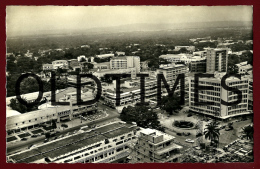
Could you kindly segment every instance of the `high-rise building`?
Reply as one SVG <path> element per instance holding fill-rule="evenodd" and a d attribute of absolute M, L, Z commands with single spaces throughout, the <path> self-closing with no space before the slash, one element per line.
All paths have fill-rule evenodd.
<path fill-rule="evenodd" d="M 221 100 L 228 102 L 232 102 L 237 101 L 238 95 L 232 91 L 228 91 L 221 86 L 221 80 L 224 74 L 225 73 L 215 73 L 215 77 L 209 78 L 202 78 L 204 77 L 199 78 L 198 85 L 201 86 L 212 86 L 215 90 L 198 90 L 198 96 L 199 102 L 211 102 L 214 104 L 200 105 L 195 105 L 195 81 L 193 77 L 190 78 L 189 86 L 189 105 L 191 111 L 199 113 L 216 117 L 220 119 L 226 119 L 234 117 L 234 116 L 250 114 L 253 112 L 248 109 L 248 104 L 250 88 L 250 77 L 242 77 L 241 80 L 235 77 L 230 77 L 225 80 L 227 86 L 235 88 L 242 92 L 242 98 L 241 103 L 234 105 L 227 105 L 221 104 Z"/>
<path fill-rule="evenodd" d="M 152 129 L 146 128 L 148 129 L 144 129 L 140 130 L 140 134 L 139 134 L 137 142 L 135 144 L 129 145 L 132 150 L 132 152 L 130 155 L 133 160 L 132 162 L 134 163 L 155 162 L 165 163 L 166 162 L 180 162 L 180 157 L 181 159 L 182 155 L 180 151 L 183 147 L 174 143 L 174 139 L 175 137 L 162 132 L 154 129 Z"/>
<path fill-rule="evenodd" d="M 220 72 L 227 72 L 228 54 L 228 50 L 226 49 L 217 49 L 219 48 L 214 49 L 210 48 L 211 49 L 207 49 L 207 73 L 214 73 L 215 71 Z"/>

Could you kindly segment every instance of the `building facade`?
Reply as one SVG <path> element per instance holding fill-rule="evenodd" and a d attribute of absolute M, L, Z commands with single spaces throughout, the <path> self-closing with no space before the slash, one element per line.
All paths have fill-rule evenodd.
<path fill-rule="evenodd" d="M 82 127 L 77 133 L 54 140 L 39 146 L 37 146 L 29 150 L 26 150 L 7 157 L 7 161 L 14 163 L 109 163 L 117 161 L 124 160 L 129 154 L 129 143 L 136 139 L 135 135 L 137 126 L 133 124 L 126 124 L 123 122 L 116 122 L 108 124 L 92 129 L 87 127 Z"/>
<path fill-rule="evenodd" d="M 122 69 L 135 68 L 136 72 L 136 73 L 140 73 L 140 57 L 136 56 L 127 56 L 123 57 L 119 57 L 113 58 L 110 60 L 110 69 Z"/>
<path fill-rule="evenodd" d="M 62 68 L 63 69 L 68 69 L 68 61 L 66 60 L 57 60 L 52 62 L 53 68 L 54 69 Z"/>
<path fill-rule="evenodd" d="M 214 90 L 198 90 L 198 96 L 199 102 L 211 102 L 214 104 L 200 105 L 195 105 L 195 81 L 193 77 L 189 78 L 190 82 L 189 83 L 190 87 L 189 88 L 189 106 L 191 111 L 214 117 L 221 119 L 226 119 L 241 115 L 251 114 L 253 112 L 248 110 L 248 101 L 249 85 L 250 81 L 248 77 L 242 77 L 240 81 L 238 78 L 232 77 L 226 79 L 226 85 L 240 90 L 242 93 L 242 99 L 241 103 L 234 105 L 227 105 L 221 104 L 221 100 L 228 102 L 232 102 L 237 100 L 238 96 L 234 92 L 225 90 L 221 85 L 221 80 L 223 73 L 221 74 L 215 74 L 215 78 L 199 78 L 199 86 L 213 86 Z"/>
<path fill-rule="evenodd" d="M 193 61 L 189 63 L 189 70 L 190 72 L 205 73 L 206 71 L 206 59 L 204 60 Z"/>
<path fill-rule="evenodd" d="M 187 66 L 183 64 L 177 64 L 179 65 L 173 64 L 169 64 L 165 65 L 160 65 L 159 69 L 157 69 L 157 74 L 163 74 L 166 80 L 170 86 L 173 86 L 179 74 L 184 74 L 188 73 L 188 66 Z"/>
<path fill-rule="evenodd" d="M 180 162 L 180 159 L 182 155 L 181 152 L 182 146 L 180 146 L 174 143 L 174 138 L 176 138 L 172 136 L 154 129 L 152 129 L 146 128 L 148 129 L 144 129 L 140 130 L 140 133 L 137 140 L 136 144 L 132 145 L 131 148 L 133 152 L 131 154 L 133 159 L 133 163 L 151 163 L 151 162 L 155 163 L 176 162 Z"/>
<path fill-rule="evenodd" d="M 228 54 L 228 50 L 226 49 L 215 49 L 209 48 L 211 49 L 207 49 L 207 68 L 206 72 L 209 73 L 214 73 L 215 71 L 220 72 L 227 72 Z"/>
<path fill-rule="evenodd" d="M 6 131 L 12 131 L 17 133 L 21 131 L 25 131 L 32 128 L 37 127 L 41 124 L 54 120 L 58 122 L 62 120 L 68 119 L 70 120 L 77 117 L 78 116 L 83 113 L 87 113 L 91 111 L 97 111 L 97 105 L 95 102 L 95 104 L 84 106 L 80 106 L 80 107 L 74 104 L 71 105 L 73 106 L 63 106 L 46 108 L 39 110 L 29 112 L 21 114 L 15 116 L 11 116 L 6 118 Z"/>

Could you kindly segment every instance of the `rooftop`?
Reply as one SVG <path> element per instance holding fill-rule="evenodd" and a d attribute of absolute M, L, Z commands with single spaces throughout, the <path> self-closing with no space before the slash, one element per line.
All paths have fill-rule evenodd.
<path fill-rule="evenodd" d="M 53 141 L 43 145 L 24 152 L 10 156 L 10 158 L 15 160 L 16 162 L 23 163 L 28 163 L 45 158 L 45 157 L 49 157 L 52 159 L 58 158 L 60 156 L 65 155 L 71 152 L 88 146 L 92 144 L 97 143 L 106 139 L 107 138 L 112 138 L 129 132 L 133 130 L 133 128 L 130 128 L 134 126 L 135 125 L 128 126 L 124 124 L 119 122 L 115 122 L 89 131 L 86 131 L 83 133 L 73 135 Z"/>

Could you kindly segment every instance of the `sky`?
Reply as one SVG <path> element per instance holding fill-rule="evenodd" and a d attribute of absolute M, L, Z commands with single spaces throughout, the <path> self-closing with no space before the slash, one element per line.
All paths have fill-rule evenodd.
<path fill-rule="evenodd" d="M 212 7 L 202 6 L 7 6 L 6 11 L 6 15 L 7 35 L 18 34 L 22 35 L 30 32 L 51 30 L 74 29 L 85 29 L 99 27 L 105 27 L 143 23 L 178 23 L 197 22 L 220 21 L 252 21 L 253 10 L 252 6 L 216 6 Z"/>

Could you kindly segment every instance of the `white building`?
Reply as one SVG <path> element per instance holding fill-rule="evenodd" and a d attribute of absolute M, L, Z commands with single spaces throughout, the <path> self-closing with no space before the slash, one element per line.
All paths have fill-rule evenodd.
<path fill-rule="evenodd" d="M 252 71 L 253 67 L 252 65 L 246 63 L 248 62 L 246 61 L 244 62 L 243 62 L 236 64 L 237 69 L 239 74 L 245 74 L 249 72 L 250 71 Z"/>
<path fill-rule="evenodd" d="M 133 149 L 133 153 L 131 153 L 132 158 L 134 163 L 149 163 L 154 162 L 152 163 L 158 162 L 156 163 L 176 162 L 180 162 L 180 160 L 182 156 L 181 150 L 183 147 L 174 143 L 174 141 L 175 137 L 157 130 L 146 128 L 148 129 L 144 129 L 140 130 L 140 133 L 137 140 L 136 144 L 132 145 L 130 149 Z"/>
<path fill-rule="evenodd" d="M 54 69 L 63 68 L 64 69 L 68 69 L 68 61 L 66 60 L 57 60 L 52 62 L 53 68 Z"/>
<path fill-rule="evenodd" d="M 111 59 L 110 62 L 110 69 L 123 69 L 134 68 L 136 72 L 136 73 L 140 73 L 140 57 L 136 56 L 127 56 L 123 57 L 116 57 Z"/>
<path fill-rule="evenodd" d="M 86 61 L 88 61 L 88 59 L 86 59 L 85 55 L 81 55 L 77 57 L 78 62 L 80 62 L 82 58 Z"/>
<path fill-rule="evenodd" d="M 124 160 L 129 154 L 129 149 L 128 145 L 134 140 L 136 140 L 135 133 L 136 135 L 136 125 L 130 124 L 126 124 L 123 122 L 113 122 L 115 123 L 108 124 L 98 127 L 94 129 L 90 129 L 87 127 L 82 127 L 82 129 L 75 134 L 63 137 L 33 148 L 29 150 L 22 151 L 7 157 L 7 161 L 15 163 L 111 163 L 117 161 L 119 162 Z"/>
<path fill-rule="evenodd" d="M 136 78 L 136 69 L 134 68 L 129 68 L 125 69 L 102 69 L 104 70 L 99 69 L 98 71 L 94 72 L 93 71 L 93 75 L 99 78 L 103 77 L 107 74 L 131 74 L 131 78 Z"/>
<path fill-rule="evenodd" d="M 103 59 L 111 57 L 114 57 L 114 54 L 102 54 L 100 55 L 96 55 L 97 58 Z"/>
<path fill-rule="evenodd" d="M 199 113 L 207 115 L 216 117 L 220 119 L 227 119 L 235 116 L 248 114 L 253 113 L 248 110 L 248 100 L 249 88 L 250 86 L 248 77 L 242 77 L 241 81 L 238 78 L 232 77 L 226 79 L 226 85 L 235 88 L 239 89 L 242 93 L 242 102 L 236 105 L 228 106 L 221 104 L 221 100 L 228 102 L 232 102 L 237 100 L 238 96 L 234 92 L 225 90 L 221 85 L 221 79 L 225 73 L 215 73 L 215 78 L 199 78 L 199 86 L 213 86 L 214 90 L 199 90 L 198 96 L 199 102 L 213 102 L 213 105 L 195 105 L 195 82 L 193 77 L 189 78 L 189 104 L 190 110 Z"/>

